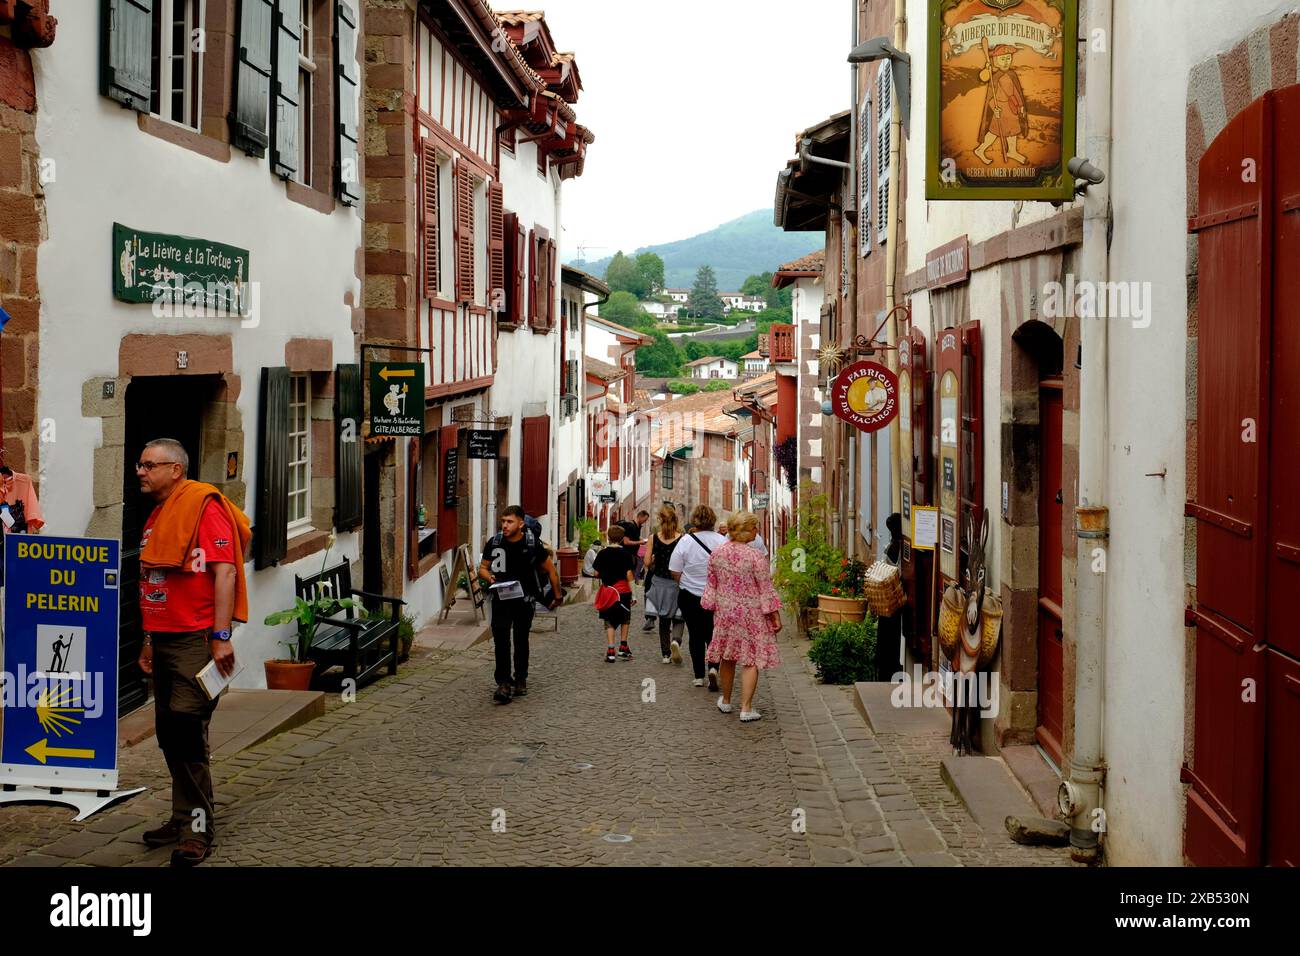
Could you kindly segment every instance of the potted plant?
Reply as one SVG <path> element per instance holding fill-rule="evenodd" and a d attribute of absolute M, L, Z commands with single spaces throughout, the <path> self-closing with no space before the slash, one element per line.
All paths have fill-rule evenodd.
<path fill-rule="evenodd" d="M 308 690 L 316 663 L 308 660 L 307 655 L 321 621 L 344 609 L 356 607 L 358 612 L 364 617 L 364 608 L 357 606 L 353 598 L 342 598 L 318 592 L 311 600 L 297 598 L 294 607 L 269 614 L 264 620 L 264 625 L 275 626 L 293 621 L 297 624 L 296 640 L 279 642 L 289 648 L 290 658 L 264 661 L 264 668 L 268 689 Z M 336 538 L 330 534 L 321 567 L 322 573 Z"/>
<path fill-rule="evenodd" d="M 856 558 L 840 557 L 838 573 L 832 570 L 827 582 L 827 588 L 819 595 L 818 604 L 821 625 L 827 625 L 845 622 L 862 622 L 866 616 L 867 606 L 865 587 L 865 578 L 867 566 Z"/>
<path fill-rule="evenodd" d="M 874 656 L 877 634 L 874 618 L 861 621 L 830 624 L 817 631 L 808 653 L 809 660 L 816 666 L 818 677 L 826 684 L 849 684 L 862 681 L 873 681 L 877 679 Z"/>
<path fill-rule="evenodd" d="M 788 607 L 797 613 L 801 632 L 807 634 L 809 610 L 815 613 L 818 596 L 831 588 L 831 567 L 839 573 L 842 555 L 828 543 L 824 511 L 828 498 L 824 495 L 811 495 L 810 486 L 806 484 L 796 516 L 796 520 L 785 545 L 778 549 L 774 582 Z"/>

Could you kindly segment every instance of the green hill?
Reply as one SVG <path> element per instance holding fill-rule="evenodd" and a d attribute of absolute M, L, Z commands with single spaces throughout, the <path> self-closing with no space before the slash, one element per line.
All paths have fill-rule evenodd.
<path fill-rule="evenodd" d="M 666 284 L 670 287 L 690 288 L 700 265 L 710 265 L 715 269 L 719 291 L 736 291 L 748 276 L 774 270 L 781 264 L 798 258 L 824 245 L 824 234 L 820 232 L 785 232 L 774 225 L 771 209 L 755 211 L 697 236 L 664 244 L 623 251 L 631 256 L 645 251 L 657 254 L 664 259 Z M 568 264 L 602 277 L 613 256 L 594 261 L 575 260 Z"/>

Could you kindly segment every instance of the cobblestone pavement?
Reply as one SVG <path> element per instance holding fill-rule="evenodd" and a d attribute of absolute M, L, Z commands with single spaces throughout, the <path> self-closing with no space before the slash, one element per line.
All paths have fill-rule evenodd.
<path fill-rule="evenodd" d="M 213 765 L 218 811 L 217 848 L 210 865 L 434 865 L 438 864 L 563 865 L 1069 865 L 1067 851 L 1016 847 L 1003 833 L 984 834 L 939 778 L 939 758 L 948 751 L 944 738 L 874 738 L 852 706 L 851 689 L 817 684 L 803 655 L 804 641 L 783 643 L 784 666 L 763 676 L 756 699 L 764 720 L 745 725 L 715 709 L 716 694 L 691 686 L 689 666 L 661 665 L 656 635 L 633 632 L 634 661 L 605 664 L 599 626 L 587 605 L 561 610 L 561 631 L 533 634 L 529 696 L 502 707 L 491 703 L 492 650 L 490 641 L 460 653 L 436 652 L 363 691 L 354 704 L 333 700 L 325 716 Z M 148 785 L 150 792 L 76 825 L 66 808 L 39 806 L 0 807 L 0 861 L 7 865 L 165 865 L 170 850 L 147 850 L 139 834 L 167 817 L 170 790 L 162 757 L 151 739 L 121 755 L 122 786 Z"/>

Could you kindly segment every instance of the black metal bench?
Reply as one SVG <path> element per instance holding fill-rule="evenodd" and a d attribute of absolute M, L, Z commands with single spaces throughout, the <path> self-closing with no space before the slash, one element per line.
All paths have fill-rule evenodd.
<path fill-rule="evenodd" d="M 358 617 L 354 608 L 342 609 L 343 617 L 322 618 L 307 654 L 308 658 L 317 664 L 315 678 L 337 665 L 343 668 L 345 677 L 354 679 L 358 687 L 372 680 L 386 667 L 388 675 L 396 674 L 401 610 L 405 602 L 398 598 L 362 591 L 351 586 L 350 566 L 345 556 L 342 563 L 305 578 L 295 575 L 295 593 L 304 600 L 327 595 L 358 599 L 371 617 Z M 377 616 L 384 603 L 390 605 L 391 611 L 387 618 Z"/>

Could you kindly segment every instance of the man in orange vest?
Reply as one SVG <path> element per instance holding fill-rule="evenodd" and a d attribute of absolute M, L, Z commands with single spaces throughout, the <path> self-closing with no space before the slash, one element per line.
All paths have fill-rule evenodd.
<path fill-rule="evenodd" d="M 183 446 L 173 439 L 158 439 L 147 443 L 135 467 L 142 491 L 158 503 L 144 526 L 140 564 L 140 608 L 144 638 L 138 665 L 154 679 L 156 735 L 173 780 L 173 805 L 170 820 L 143 835 L 144 843 L 154 847 L 177 843 L 171 865 L 194 866 L 210 854 L 214 835 L 214 801 L 209 763 L 208 726 L 218 701 L 209 700 L 195 676 L 212 660 L 224 677 L 234 672 L 235 658 L 230 642 L 232 620 L 247 621 L 248 610 L 242 558 L 251 536 L 247 517 L 213 486 L 185 478 L 190 460 Z"/>

